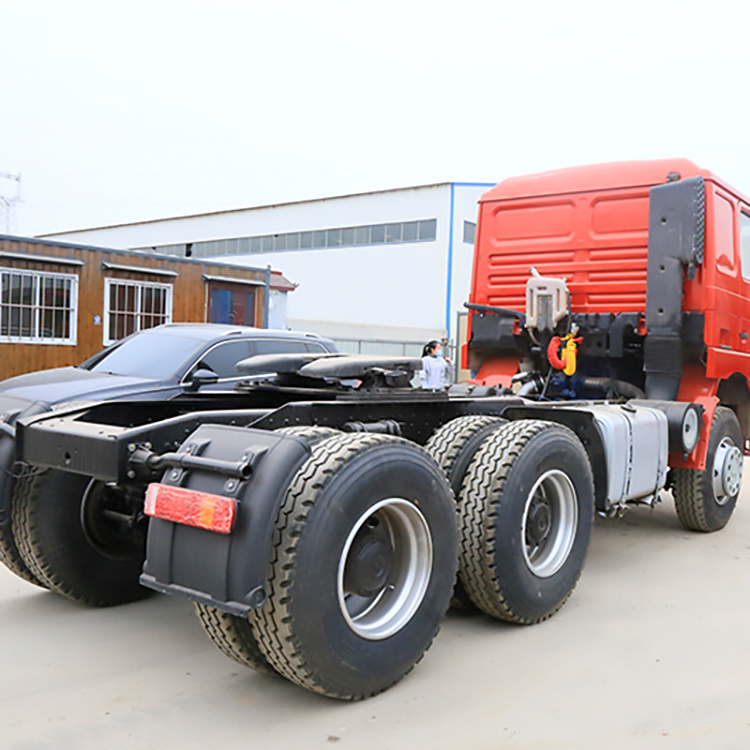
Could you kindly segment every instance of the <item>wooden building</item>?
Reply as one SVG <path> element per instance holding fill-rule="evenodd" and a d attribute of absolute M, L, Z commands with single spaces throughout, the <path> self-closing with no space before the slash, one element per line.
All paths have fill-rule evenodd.
<path fill-rule="evenodd" d="M 268 327 L 271 308 L 286 309 L 280 302 L 295 287 L 277 271 L 199 260 L 0 235 L 0 379 L 41 369 L 78 364 L 107 345 L 135 331 L 168 322 L 211 322 Z M 274 327 L 285 327 L 285 322 L 276 321 Z"/>

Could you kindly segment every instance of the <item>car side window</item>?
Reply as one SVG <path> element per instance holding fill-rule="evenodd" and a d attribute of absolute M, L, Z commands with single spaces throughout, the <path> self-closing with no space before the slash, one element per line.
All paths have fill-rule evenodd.
<path fill-rule="evenodd" d="M 328 353 L 328 351 L 325 347 L 318 343 L 312 342 L 306 342 L 307 349 L 309 352 L 317 354 L 322 353 Z"/>
<path fill-rule="evenodd" d="M 257 339 L 253 342 L 256 354 L 307 353 L 308 351 L 306 342 L 297 340 L 288 339 Z"/>
<path fill-rule="evenodd" d="M 207 368 L 217 374 L 220 379 L 229 378 L 236 378 L 242 376 L 236 369 L 237 362 L 250 357 L 252 353 L 249 340 L 235 340 L 221 343 L 214 347 L 204 354 L 193 369 Z"/>

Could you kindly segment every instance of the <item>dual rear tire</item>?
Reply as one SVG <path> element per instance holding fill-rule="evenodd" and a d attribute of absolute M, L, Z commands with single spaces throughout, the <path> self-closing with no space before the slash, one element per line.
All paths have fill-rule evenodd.
<path fill-rule="evenodd" d="M 268 599 L 263 609 L 253 610 L 247 620 L 229 615 L 215 616 L 199 605 L 199 616 L 210 637 L 221 650 L 235 660 L 264 672 L 271 670 L 312 691 L 341 700 L 358 700 L 384 691 L 409 673 L 432 643 L 450 600 L 455 577 L 457 554 L 457 528 L 452 495 L 442 472 L 421 448 L 401 438 L 371 434 L 341 435 L 312 444 L 312 455 L 292 479 L 279 510 L 272 545 Z"/>
<path fill-rule="evenodd" d="M 450 601 L 459 559 L 461 581 L 473 604 L 493 616 L 519 623 L 537 622 L 551 615 L 564 603 L 578 580 L 587 548 L 593 513 L 593 485 L 586 453 L 574 434 L 565 428 L 543 422 L 505 423 L 497 419 L 467 418 L 453 423 L 431 442 L 442 468 L 419 447 L 399 438 L 369 434 L 335 436 L 312 444 L 312 455 L 292 480 L 279 510 L 272 546 L 270 583 L 266 605 L 241 618 L 198 604 L 197 615 L 212 641 L 231 659 L 262 672 L 274 672 L 309 690 L 340 700 L 363 699 L 389 688 L 410 672 L 431 644 Z M 448 479 L 461 485 L 458 508 L 443 470 L 449 465 Z"/>
<path fill-rule="evenodd" d="M 500 427 L 485 440 L 473 459 L 465 476 L 458 502 L 461 542 L 459 557 L 459 577 L 468 596 L 477 607 L 493 617 L 520 624 L 533 624 L 549 618 L 563 606 L 575 587 L 582 571 L 590 540 L 594 510 L 594 490 L 591 469 L 585 449 L 572 431 L 560 425 L 534 420 L 521 420 Z"/>
<path fill-rule="evenodd" d="M 547 619 L 561 607 L 573 591 L 584 565 L 593 524 L 594 492 L 592 475 L 586 451 L 572 430 L 557 424 L 534 420 L 510 422 L 487 416 L 469 416 L 456 419 L 438 429 L 426 446 L 447 475 L 455 494 L 460 528 L 459 576 L 455 596 L 494 617 L 526 625 Z"/>
<path fill-rule="evenodd" d="M 46 588 L 45 584 L 40 581 L 38 577 L 34 575 L 25 562 L 18 548 L 16 541 L 16 532 L 14 532 L 12 520 L 9 516 L 5 523 L 0 525 L 0 562 L 14 574 L 29 583 L 33 584 L 42 588 Z"/>
<path fill-rule="evenodd" d="M 84 604 L 95 606 L 113 606 L 150 596 L 151 591 L 138 585 L 145 554 L 146 522 L 134 504 L 117 489 L 85 476 L 49 469 L 17 481 L 12 500 L 11 522 L 19 555 L 36 580 L 49 590 Z"/>

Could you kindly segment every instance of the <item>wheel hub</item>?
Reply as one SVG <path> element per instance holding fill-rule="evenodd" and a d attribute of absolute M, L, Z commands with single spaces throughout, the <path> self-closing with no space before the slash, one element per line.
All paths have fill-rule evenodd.
<path fill-rule="evenodd" d="M 135 510 L 126 496 L 115 488 L 92 478 L 82 497 L 80 512 L 81 527 L 88 542 L 104 556 L 114 559 L 134 559 L 143 555 L 145 544 L 146 518 L 140 511 Z"/>
<path fill-rule="evenodd" d="M 738 494 L 741 484 L 743 461 L 742 451 L 726 436 L 718 446 L 715 456 L 713 470 L 713 483 L 714 495 L 718 504 L 723 505 L 732 497 Z"/>
<path fill-rule="evenodd" d="M 338 599 L 342 615 L 353 632 L 368 640 L 380 640 L 390 637 L 406 625 L 422 603 L 431 575 L 433 550 L 430 529 L 417 504 L 404 499 L 395 497 L 381 500 L 367 510 L 353 526 L 341 552 L 337 580 Z"/>
<path fill-rule="evenodd" d="M 526 534 L 526 538 L 527 544 L 537 546 L 549 535 L 551 527 L 551 514 L 549 506 L 544 499 L 537 498 L 531 505 L 527 519 Z"/>
<path fill-rule="evenodd" d="M 362 597 L 370 597 L 379 592 L 387 583 L 393 564 L 393 549 L 388 537 L 376 519 L 369 519 L 356 536 L 351 546 L 344 574 L 344 585 L 347 590 Z"/>
<path fill-rule="evenodd" d="M 568 475 L 563 470 L 553 469 L 542 475 L 535 483 L 528 495 L 522 521 L 522 554 L 531 573 L 540 578 L 547 578 L 555 574 L 564 565 L 573 546 L 578 524 L 577 498 L 575 489 Z"/>

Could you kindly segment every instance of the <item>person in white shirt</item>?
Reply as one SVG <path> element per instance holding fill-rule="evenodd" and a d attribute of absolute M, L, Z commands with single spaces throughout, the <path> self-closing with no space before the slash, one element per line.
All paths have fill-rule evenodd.
<path fill-rule="evenodd" d="M 442 352 L 442 347 L 439 341 L 434 340 L 429 342 L 424 346 L 422 360 L 423 364 L 423 368 L 420 374 L 420 387 L 432 390 L 444 390 L 451 385 L 453 374 L 453 370 L 452 365 L 449 360 L 443 357 Z"/>

